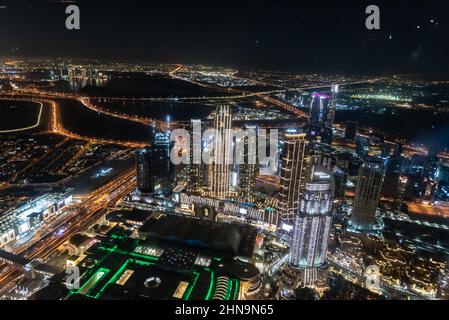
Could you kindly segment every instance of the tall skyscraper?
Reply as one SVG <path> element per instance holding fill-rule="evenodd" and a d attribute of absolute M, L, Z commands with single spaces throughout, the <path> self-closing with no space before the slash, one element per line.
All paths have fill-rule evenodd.
<path fill-rule="evenodd" d="M 358 230 L 371 230 L 375 223 L 376 214 L 380 197 L 385 170 L 384 165 L 380 160 L 373 160 L 364 162 L 359 170 L 356 192 L 353 206 L 351 223 L 352 227 Z"/>
<path fill-rule="evenodd" d="M 397 155 L 393 154 L 389 160 L 386 168 L 385 177 L 382 190 L 382 194 L 385 196 L 396 200 L 399 195 L 399 179 L 401 174 L 402 164 L 402 157 Z"/>
<path fill-rule="evenodd" d="M 170 150 L 173 144 L 170 140 L 170 132 L 156 132 L 152 126 L 150 129 L 152 131 L 151 146 L 137 150 L 136 154 L 137 186 L 139 191 L 144 194 L 151 194 L 165 192 L 169 191 L 170 187 L 174 182 L 174 169 L 170 159 Z"/>
<path fill-rule="evenodd" d="M 345 139 L 352 141 L 355 141 L 357 133 L 358 122 L 356 121 L 348 121 L 346 122 L 345 135 Z"/>
<path fill-rule="evenodd" d="M 301 197 L 299 209 L 295 214 L 291 247 L 290 257 L 289 261 L 292 266 L 302 268 L 313 268 L 318 267 L 325 262 L 332 220 L 332 204 L 334 184 L 332 174 L 330 171 L 320 166 L 314 166 L 311 175 L 310 181 L 306 183 L 305 190 Z"/>
<path fill-rule="evenodd" d="M 339 85 L 332 85 L 332 92 L 330 96 L 326 94 L 316 93 L 312 94 L 312 100 L 309 113 L 310 123 L 309 134 L 313 137 L 320 136 L 323 143 L 331 145 L 332 139 L 332 130 L 335 117 L 336 107 L 336 97 L 339 90 Z"/>
<path fill-rule="evenodd" d="M 331 92 L 331 100 L 329 101 L 328 108 L 326 116 L 325 125 L 325 127 L 331 130 L 332 130 L 335 118 L 336 108 L 336 103 L 337 95 L 339 91 L 339 86 L 337 83 L 336 85 L 332 85 Z"/>
<path fill-rule="evenodd" d="M 256 155 L 257 141 L 254 134 L 254 137 L 248 136 L 243 137 L 243 141 L 239 142 L 243 144 L 243 155 L 244 163 L 238 165 L 239 169 L 239 177 L 238 181 L 239 187 L 238 200 L 244 202 L 255 202 L 255 189 L 257 165 L 257 159 Z M 248 130 L 254 130 L 256 133 L 257 127 L 255 126 L 247 125 L 246 128 Z M 250 158 L 254 155 L 253 159 Z"/>
<path fill-rule="evenodd" d="M 232 151 L 232 135 L 231 131 L 232 127 L 232 116 L 231 107 L 228 105 L 222 105 L 218 107 L 214 121 L 214 126 L 216 133 L 220 135 L 222 139 L 214 139 L 214 163 L 209 165 L 208 180 L 210 195 L 215 198 L 222 199 L 229 198 L 230 194 L 231 173 Z"/>
<path fill-rule="evenodd" d="M 204 185 L 204 167 L 202 159 L 202 124 L 201 120 L 193 119 L 191 120 L 190 141 L 190 165 L 188 166 L 189 178 L 189 183 L 187 186 L 187 190 L 192 193 L 200 193 Z"/>
<path fill-rule="evenodd" d="M 325 127 L 328 122 L 329 103 L 331 97 L 325 94 L 315 93 L 312 96 L 312 100 L 309 113 L 310 122 L 311 130 L 320 130 Z"/>
<path fill-rule="evenodd" d="M 144 148 L 136 151 L 136 162 L 137 184 L 137 188 L 140 193 L 145 194 L 154 192 L 154 185 L 152 177 L 151 179 L 152 163 L 152 148 Z"/>
<path fill-rule="evenodd" d="M 307 143 L 305 134 L 285 134 L 280 179 L 280 186 L 278 202 L 278 211 L 280 219 L 279 222 L 288 226 L 292 226 L 295 214 L 299 209 L 300 199 L 301 193 L 305 184 L 307 166 L 306 151 L 306 147 Z"/>

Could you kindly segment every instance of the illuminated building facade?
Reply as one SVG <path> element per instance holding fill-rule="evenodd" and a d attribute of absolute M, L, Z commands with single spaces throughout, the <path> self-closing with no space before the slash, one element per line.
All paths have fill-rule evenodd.
<path fill-rule="evenodd" d="M 202 152 L 202 133 L 201 120 L 193 119 L 191 121 L 191 126 L 190 153 L 190 164 L 188 169 L 189 175 L 189 183 L 187 187 L 187 191 L 197 194 L 201 192 L 203 186 L 204 172 L 204 168 L 203 163 L 201 158 Z M 196 127 L 201 130 L 193 130 L 194 127 Z"/>
<path fill-rule="evenodd" d="M 312 100 L 309 113 L 310 123 L 312 129 L 319 129 L 324 128 L 328 120 L 328 115 L 330 99 L 330 96 L 324 94 L 314 93 L 312 96 Z"/>
<path fill-rule="evenodd" d="M 209 165 L 208 180 L 210 195 L 215 198 L 220 199 L 227 199 L 230 195 L 232 151 L 232 134 L 231 130 L 232 126 L 232 116 L 231 107 L 228 105 L 222 105 L 218 107 L 214 122 L 214 127 L 216 131 L 216 134 L 221 136 L 221 139 L 214 138 L 214 162 Z"/>
<path fill-rule="evenodd" d="M 170 150 L 173 144 L 170 140 L 170 133 L 157 132 L 153 131 L 152 146 L 140 149 L 136 151 L 137 188 L 142 194 L 151 194 L 165 192 L 169 190 L 171 185 L 174 181 L 174 169 L 170 157 Z"/>
<path fill-rule="evenodd" d="M 301 193 L 305 183 L 305 178 L 307 166 L 306 151 L 307 142 L 305 134 L 285 134 L 280 179 L 280 186 L 278 202 L 278 212 L 280 216 L 280 223 L 285 224 L 287 227 L 292 225 L 295 215 L 299 208 Z"/>
<path fill-rule="evenodd" d="M 331 144 L 332 138 L 332 130 L 335 116 L 336 106 L 336 96 L 339 90 L 339 86 L 335 84 L 332 88 L 332 93 L 330 96 L 325 94 L 316 93 L 312 94 L 312 100 L 309 113 L 310 123 L 310 127 L 309 132 L 312 137 L 319 136 L 321 137 L 321 141 L 326 144 Z"/>
<path fill-rule="evenodd" d="M 154 192 L 154 185 L 152 177 L 150 176 L 152 169 L 152 148 L 143 148 L 136 151 L 136 160 L 137 182 L 137 187 L 140 193 L 147 194 L 145 193 L 150 193 Z"/>
<path fill-rule="evenodd" d="M 375 225 L 376 213 L 380 197 L 384 175 L 384 164 L 380 161 L 372 160 L 370 161 L 365 161 L 359 170 L 358 180 L 352 213 L 352 219 L 351 221 L 352 227 L 358 230 L 370 230 Z"/>
<path fill-rule="evenodd" d="M 291 245 L 290 259 L 289 261 L 292 266 L 302 268 L 314 268 L 320 266 L 325 262 L 332 219 L 333 181 L 332 173 L 328 170 L 320 166 L 314 166 L 311 179 L 306 185 L 305 190 L 301 197 L 299 209 L 295 215 L 292 240 Z"/>
<path fill-rule="evenodd" d="M 385 177 L 382 190 L 382 194 L 387 197 L 391 198 L 395 200 L 399 197 L 399 179 L 401 174 L 402 164 L 402 157 L 394 155 L 389 159 L 386 169 Z"/>
<path fill-rule="evenodd" d="M 332 89 L 331 99 L 329 103 L 325 121 L 325 126 L 326 128 L 331 130 L 332 129 L 335 118 L 336 108 L 336 103 L 337 95 L 339 91 L 339 85 L 334 85 L 333 84 Z"/>
<path fill-rule="evenodd" d="M 256 139 L 251 137 L 245 136 L 243 141 L 244 163 L 239 165 L 239 181 L 238 179 L 239 189 L 238 200 L 244 202 L 255 202 L 255 192 L 256 172 L 257 168 L 256 159 L 250 159 L 252 154 L 256 154 L 255 150 L 252 150 L 252 148 L 256 148 L 257 143 Z M 256 130 L 256 126 L 246 126 L 246 129 L 251 129 Z"/>
<path fill-rule="evenodd" d="M 3 213 L 0 218 L 0 249 L 18 238 L 34 229 L 35 230 L 40 227 L 44 223 L 53 218 L 61 213 L 61 210 L 72 203 L 72 197 L 69 193 L 61 194 L 47 194 L 37 198 L 13 210 Z"/>

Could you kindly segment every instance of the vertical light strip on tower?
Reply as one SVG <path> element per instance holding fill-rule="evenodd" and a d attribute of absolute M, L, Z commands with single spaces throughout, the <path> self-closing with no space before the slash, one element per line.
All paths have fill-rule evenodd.
<path fill-rule="evenodd" d="M 284 147 L 280 180 L 280 187 L 278 203 L 278 209 L 280 217 L 280 222 L 288 225 L 292 225 L 294 217 L 294 212 L 299 209 L 301 189 L 304 185 L 305 172 L 306 166 L 305 152 L 306 152 L 306 134 L 285 134 Z"/>
<path fill-rule="evenodd" d="M 230 159 L 232 159 L 232 135 L 231 131 L 232 125 L 232 113 L 229 105 L 222 105 L 218 107 L 215 119 L 214 125 L 216 132 L 222 137 L 214 139 L 214 163 L 209 166 L 209 187 L 211 192 L 211 196 L 220 199 L 225 199 L 229 197 L 230 193 L 230 180 L 231 168 Z"/>

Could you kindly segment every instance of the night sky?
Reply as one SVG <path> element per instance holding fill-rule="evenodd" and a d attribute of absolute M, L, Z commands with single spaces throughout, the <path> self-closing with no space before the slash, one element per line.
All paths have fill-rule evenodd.
<path fill-rule="evenodd" d="M 310 1 L 254 0 L 224 1 L 216 0 L 202 1 L 144 0 L 108 1 L 97 0 L 83 1 L 72 1 L 81 9 L 81 30 L 65 30 L 65 7 L 71 3 L 54 0 L 0 0 L 0 55 L 41 56 L 118 59 L 176 63 L 200 63 L 245 68 L 277 69 L 290 71 L 356 73 L 396 73 L 431 74 L 440 78 L 447 78 L 449 74 L 449 0 L 412 1 L 408 0 L 373 1 L 328 1 L 318 0 Z M 381 30 L 368 31 L 365 27 L 365 8 L 371 4 L 379 5 L 381 12 Z"/>

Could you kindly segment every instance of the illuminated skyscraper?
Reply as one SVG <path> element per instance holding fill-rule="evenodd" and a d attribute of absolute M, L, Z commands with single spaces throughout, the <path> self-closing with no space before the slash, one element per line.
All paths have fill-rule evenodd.
<path fill-rule="evenodd" d="M 384 164 L 380 161 L 373 160 L 369 161 L 365 161 L 360 168 L 359 173 L 355 197 L 353 207 L 351 224 L 353 228 L 360 230 L 371 230 L 375 223 L 376 214 L 381 192 L 385 169 Z"/>
<path fill-rule="evenodd" d="M 144 194 L 154 192 L 154 185 L 153 180 L 150 175 L 152 170 L 151 168 L 152 164 L 152 150 L 149 148 L 144 148 L 136 151 L 136 162 L 137 184 L 138 191 Z"/>
<path fill-rule="evenodd" d="M 326 116 L 325 127 L 331 129 L 332 129 L 334 123 L 336 110 L 336 103 L 337 95 L 339 92 L 339 86 L 338 84 L 336 85 L 332 85 L 331 94 L 331 99 L 329 103 L 327 112 Z"/>
<path fill-rule="evenodd" d="M 397 156 L 393 155 L 389 160 L 386 169 L 385 177 L 382 190 L 382 194 L 387 197 L 391 198 L 395 200 L 398 198 L 399 192 L 399 179 L 401 174 L 402 164 L 403 160 L 401 156 Z"/>
<path fill-rule="evenodd" d="M 339 90 L 339 86 L 335 84 L 332 88 L 332 93 L 331 95 L 316 93 L 312 94 L 312 100 L 309 113 L 309 118 L 310 122 L 309 127 L 309 136 L 314 137 L 320 136 L 322 142 L 327 144 L 331 144 L 332 140 L 332 131 L 336 108 L 336 96 Z"/>
<path fill-rule="evenodd" d="M 232 151 L 232 113 L 229 105 L 222 105 L 218 107 L 214 121 L 214 126 L 216 133 L 220 135 L 221 139 L 214 138 L 214 163 L 209 165 L 208 180 L 210 195 L 215 198 L 222 199 L 229 198 L 230 194 L 231 173 Z"/>
<path fill-rule="evenodd" d="M 304 268 L 313 268 L 318 267 L 325 262 L 332 219 L 332 204 L 334 184 L 331 172 L 323 167 L 319 166 L 314 166 L 310 181 L 306 183 L 305 190 L 301 197 L 299 209 L 296 213 L 294 221 L 290 257 L 290 264 L 295 267 Z"/>
<path fill-rule="evenodd" d="M 294 217 L 299 208 L 300 199 L 301 193 L 305 184 L 305 176 L 307 167 L 306 148 L 307 143 L 305 134 L 286 134 L 284 140 L 284 145 L 280 178 L 280 186 L 278 202 L 278 211 L 280 218 L 280 223 L 290 226 L 293 224 Z"/>
<path fill-rule="evenodd" d="M 156 132 L 152 126 L 150 129 L 152 133 L 151 146 L 137 150 L 136 155 L 137 186 L 139 191 L 144 194 L 151 194 L 169 191 L 170 187 L 174 181 L 174 169 L 170 159 L 170 150 L 173 144 L 170 140 L 170 132 Z"/>
<path fill-rule="evenodd" d="M 239 187 L 238 200 L 244 202 L 255 202 L 255 191 L 256 173 L 257 167 L 256 150 L 257 142 L 254 134 L 254 137 L 248 136 L 243 137 L 243 149 L 244 157 L 243 155 L 244 163 L 239 165 L 239 182 L 238 180 Z M 255 134 L 257 127 L 248 125 L 246 127 L 247 130 L 254 130 Z"/>
<path fill-rule="evenodd" d="M 204 185 L 203 183 L 204 175 L 204 167 L 201 156 L 202 154 L 202 124 L 201 120 L 191 119 L 190 146 L 190 164 L 188 168 L 189 176 L 189 183 L 187 187 L 187 190 L 192 193 L 200 193 Z"/>
<path fill-rule="evenodd" d="M 309 113 L 310 125 L 312 130 L 320 130 L 326 126 L 329 121 L 328 117 L 329 109 L 329 103 L 331 97 L 325 94 L 314 93 L 312 96 L 312 100 Z"/>

